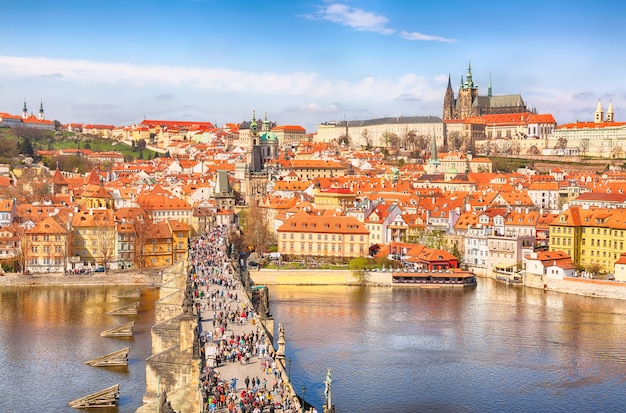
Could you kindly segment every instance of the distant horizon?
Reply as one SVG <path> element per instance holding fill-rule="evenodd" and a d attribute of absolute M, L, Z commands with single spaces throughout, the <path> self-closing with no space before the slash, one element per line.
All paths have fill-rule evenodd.
<path fill-rule="evenodd" d="M 237 2 L 213 2 L 206 0 L 187 0 L 158 2 L 113 0 L 103 3 L 62 0 L 54 2 L 32 0 L 27 8 L 15 1 L 3 4 L 3 22 L 0 32 L 7 40 L 0 55 L 0 109 L 19 115 L 25 98 L 30 112 L 36 113 L 42 100 L 47 120 L 74 123 L 126 126 L 150 119 L 207 121 L 217 125 L 250 121 L 253 110 L 282 125 L 299 125 L 312 134 L 320 123 L 411 116 L 443 116 L 443 100 L 449 76 L 456 94 L 469 63 L 481 96 L 485 96 L 490 78 L 494 95 L 520 94 L 529 109 L 553 115 L 558 124 L 591 119 L 599 99 L 605 108 L 612 99 L 617 121 L 626 118 L 619 108 L 626 98 L 621 72 L 626 56 L 619 52 L 626 30 L 621 20 L 626 4 L 612 4 L 609 10 L 592 3 L 530 0 L 523 6 L 487 1 L 472 5 L 456 0 L 440 3 L 363 0 L 329 1 L 325 0 L 259 3 L 244 0 Z"/>

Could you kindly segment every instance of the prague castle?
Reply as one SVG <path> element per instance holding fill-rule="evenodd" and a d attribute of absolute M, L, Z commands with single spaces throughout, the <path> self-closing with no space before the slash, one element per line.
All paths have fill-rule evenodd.
<path fill-rule="evenodd" d="M 456 99 L 452 88 L 450 76 L 444 98 L 443 115 L 443 120 L 456 119 L 466 119 L 470 117 L 478 117 L 482 115 L 490 114 L 522 113 L 527 111 L 526 105 L 520 94 L 493 96 L 492 92 L 491 76 L 489 82 L 487 96 L 480 96 L 478 90 L 478 86 L 473 82 L 471 69 L 471 65 L 468 64 L 468 69 L 465 78 L 461 77 L 461 81 L 458 95 Z"/>

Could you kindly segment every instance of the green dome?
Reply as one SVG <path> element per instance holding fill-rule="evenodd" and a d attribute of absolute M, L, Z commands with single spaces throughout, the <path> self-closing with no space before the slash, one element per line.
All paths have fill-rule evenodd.
<path fill-rule="evenodd" d="M 271 132 L 263 132 L 260 134 L 259 135 L 259 139 L 261 142 L 265 141 L 269 142 L 274 141 L 278 141 L 278 136 L 274 133 L 270 131 Z"/>

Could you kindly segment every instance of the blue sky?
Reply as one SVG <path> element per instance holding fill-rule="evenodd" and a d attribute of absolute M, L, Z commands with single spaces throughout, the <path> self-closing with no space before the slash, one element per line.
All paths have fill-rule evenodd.
<path fill-rule="evenodd" d="M 606 109 L 611 98 L 617 121 L 626 120 L 625 59 L 623 44 L 626 34 L 623 22 L 626 6 L 617 1 L 528 1 L 524 2 L 464 1 L 347 0 L 343 1 L 305 0 L 255 2 L 238 0 L 106 0 L 37 0 L 23 1 L 1 0 L 0 112 L 20 113 L 25 98 L 30 111 L 37 112 L 42 99 L 47 118 L 68 122 L 128 125 L 146 119 L 196 120 L 222 123 L 249 120 L 253 111 L 283 125 L 302 125 L 311 133 L 323 121 L 366 119 L 390 116 L 442 115 L 443 98 L 449 73 L 456 93 L 469 61 L 481 94 L 485 96 L 490 72 L 494 94 L 521 93 L 527 104 L 541 113 L 553 113 L 558 123 L 592 119 L 599 98 Z"/>

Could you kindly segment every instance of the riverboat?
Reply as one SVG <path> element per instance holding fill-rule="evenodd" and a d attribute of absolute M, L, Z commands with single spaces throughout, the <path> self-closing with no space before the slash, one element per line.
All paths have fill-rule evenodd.
<path fill-rule="evenodd" d="M 474 287 L 477 285 L 476 276 L 473 272 L 459 269 L 450 269 L 446 270 L 415 270 L 395 272 L 392 273 L 392 285 L 397 286 L 406 286 L 427 288 L 428 287 L 442 288 L 453 287 Z"/>
<path fill-rule="evenodd" d="M 505 285 L 521 286 L 524 284 L 523 275 L 522 273 L 516 270 L 515 266 L 509 265 L 495 265 L 492 271 L 494 278 L 499 282 L 507 284 Z"/>

